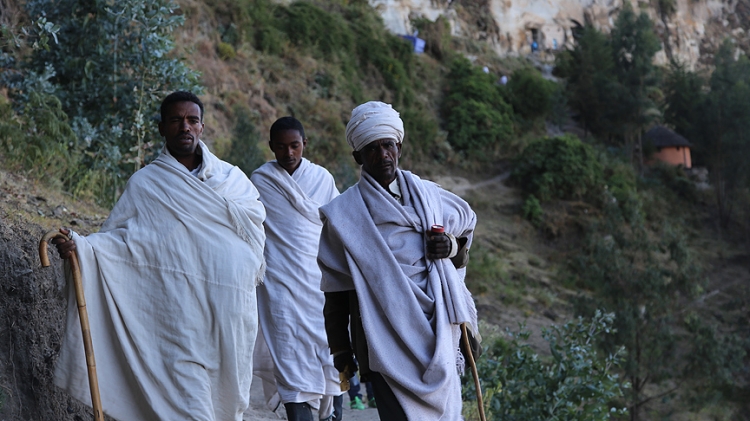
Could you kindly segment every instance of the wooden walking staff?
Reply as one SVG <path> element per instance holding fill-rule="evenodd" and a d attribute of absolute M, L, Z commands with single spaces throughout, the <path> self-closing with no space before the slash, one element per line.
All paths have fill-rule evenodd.
<path fill-rule="evenodd" d="M 104 418 L 99 390 L 94 353 L 91 337 L 89 321 L 88 316 L 81 277 L 81 274 L 76 253 L 72 253 L 70 257 L 70 263 L 73 279 L 81 326 L 89 380 L 90 391 L 95 421 L 104 421 Z M 64 238 L 70 241 L 70 237 L 58 231 L 48 231 L 40 241 L 39 248 L 40 259 L 43 267 L 48 267 L 50 264 L 47 253 L 48 243 L 52 238 Z"/>
<path fill-rule="evenodd" d="M 482 393 L 475 361 L 472 353 L 467 331 L 466 323 L 461 323 L 462 337 L 464 344 L 464 348 L 468 351 L 465 353 L 469 355 L 465 356 L 468 360 L 471 368 L 475 386 L 480 420 L 482 421 L 486 421 L 483 405 Z"/>

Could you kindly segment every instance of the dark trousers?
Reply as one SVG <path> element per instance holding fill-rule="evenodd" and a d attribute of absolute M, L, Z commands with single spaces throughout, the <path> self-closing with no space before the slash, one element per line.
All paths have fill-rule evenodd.
<path fill-rule="evenodd" d="M 377 405 L 378 414 L 381 420 L 394 421 L 408 421 L 404 411 L 390 387 L 381 375 L 375 372 L 371 372 L 369 375 L 369 379 L 372 385 Z"/>
<path fill-rule="evenodd" d="M 317 421 L 316 420 L 311 407 L 306 403 L 288 403 L 284 404 L 287 414 L 288 420 L 291 421 Z M 334 409 L 333 418 L 334 421 L 343 419 L 343 393 L 342 395 L 334 397 L 333 402 Z"/>
<path fill-rule="evenodd" d="M 313 415 L 312 408 L 306 403 L 285 403 L 284 405 L 287 413 L 288 421 L 316 421 Z"/>

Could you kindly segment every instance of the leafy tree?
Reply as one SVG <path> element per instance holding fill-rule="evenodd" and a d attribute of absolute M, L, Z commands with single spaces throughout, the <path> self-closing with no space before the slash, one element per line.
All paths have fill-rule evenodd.
<path fill-rule="evenodd" d="M 697 370 L 695 365 L 700 363 L 693 357 L 710 355 L 712 360 L 701 362 L 715 368 L 730 367 L 729 371 L 737 369 L 737 355 L 742 356 L 744 352 L 737 346 L 727 352 L 720 349 L 735 342 L 716 333 L 713 344 L 708 339 L 715 330 L 701 328 L 692 315 L 696 309 L 689 305 L 703 289 L 704 278 L 695 258 L 686 244 L 685 236 L 677 224 L 662 219 L 648 225 L 643 209 L 643 203 L 636 198 L 635 205 L 622 206 L 610 195 L 605 202 L 604 215 L 590 227 L 588 243 L 581 254 L 572 264 L 571 271 L 579 287 L 590 291 L 577 302 L 578 314 L 587 315 L 601 308 L 614 311 L 616 315 L 612 339 L 601 344 L 606 351 L 616 349 L 613 344 L 624 345 L 627 351 L 623 364 L 625 374 L 632 387 L 627 399 L 631 420 L 637 420 L 650 402 L 666 398 L 681 389 L 690 392 L 705 390 L 706 370 Z M 730 380 L 725 376 L 714 384 L 727 384 Z M 647 388 L 654 384 L 658 388 Z"/>
<path fill-rule="evenodd" d="M 492 76 L 484 73 L 465 58 L 459 56 L 451 63 L 450 70 L 445 83 L 445 96 L 441 104 L 441 112 L 446 129 L 449 133 L 448 138 L 449 143 L 457 150 L 478 156 L 485 153 L 488 146 L 497 146 L 511 137 L 513 127 L 511 118 L 513 114 L 511 107 L 504 99 L 499 87 Z"/>
<path fill-rule="evenodd" d="M 578 199 L 598 193 L 603 185 L 603 176 L 602 167 L 594 150 L 591 146 L 585 144 L 573 135 L 569 134 L 552 138 L 540 138 L 531 142 L 517 158 L 510 178 L 523 189 L 525 193 L 533 195 L 541 201 L 548 201 L 554 199 Z"/>
<path fill-rule="evenodd" d="M 510 99 L 514 112 L 527 119 L 532 120 L 546 116 L 550 111 L 552 105 L 551 100 L 553 94 L 557 88 L 555 83 L 544 78 L 537 69 L 525 67 L 515 71 L 509 81 L 507 87 L 510 92 Z"/>
<path fill-rule="evenodd" d="M 489 345 L 477 364 L 488 420 L 518 421 L 527 420 L 593 421 L 611 420 L 611 416 L 627 412 L 614 402 L 623 396 L 623 391 L 627 386 L 618 376 L 616 369 L 622 357 L 622 349 L 603 356 L 596 348 L 596 343 L 612 335 L 613 314 L 596 313 L 589 321 L 579 318 L 560 327 L 555 326 L 543 332 L 543 336 L 549 343 L 551 358 L 546 359 L 536 354 L 524 341 L 528 339 L 530 333 L 523 328 L 518 334 L 507 332 L 507 339 L 501 337 L 485 339 Z M 465 383 L 463 394 L 465 400 L 472 400 L 476 396 L 473 382 Z"/>
<path fill-rule="evenodd" d="M 611 36 L 612 52 L 614 56 L 614 71 L 619 85 L 616 91 L 616 101 L 610 105 L 616 114 L 614 121 L 621 132 L 625 145 L 635 145 L 642 161 L 641 134 L 644 128 L 659 115 L 656 101 L 660 95 L 658 91 L 659 76 L 657 68 L 653 63 L 653 56 L 661 49 L 660 42 L 653 30 L 653 23 L 645 12 L 636 15 L 629 2 L 625 2 L 621 11 L 616 20 Z"/>
<path fill-rule="evenodd" d="M 229 153 L 223 159 L 236 165 L 249 176 L 256 169 L 265 163 L 265 158 L 258 145 L 260 139 L 260 135 L 251 120 L 250 110 L 246 107 L 241 105 L 234 106 L 234 115 L 235 125 Z"/>
<path fill-rule="evenodd" d="M 665 79 L 664 88 L 664 122 L 673 127 L 675 131 L 691 141 L 699 139 L 701 135 L 702 106 L 705 101 L 705 95 L 704 90 L 705 82 L 696 74 L 687 70 L 683 64 L 673 63 Z"/>
<path fill-rule="evenodd" d="M 196 73 L 180 60 L 169 56 L 174 44 L 169 34 L 183 22 L 183 17 L 173 14 L 176 4 L 168 0 L 128 0 L 117 2 L 102 0 L 85 1 L 79 0 L 32 0 L 25 5 L 31 17 L 43 16 L 60 26 L 59 36 L 60 44 L 54 49 L 36 51 L 26 65 L 31 70 L 39 72 L 50 66 L 54 73 L 51 81 L 56 87 L 55 95 L 59 98 L 79 138 L 85 140 L 86 166 L 107 171 L 113 178 L 111 198 L 115 199 L 116 191 L 133 171 L 143 165 L 159 150 L 157 126 L 150 121 L 157 113 L 159 102 L 167 92 L 178 89 L 199 90 Z"/>
<path fill-rule="evenodd" d="M 556 61 L 555 74 L 565 78 L 569 106 L 578 116 L 586 131 L 590 132 L 597 136 L 606 137 L 614 131 L 610 123 L 611 117 L 609 113 L 610 106 L 615 100 L 613 96 L 615 81 L 613 55 L 609 41 L 605 35 L 591 25 L 585 25 L 577 36 L 574 48 L 563 52 L 557 56 Z"/>
<path fill-rule="evenodd" d="M 750 152 L 750 59 L 743 53 L 735 60 L 733 44 L 727 40 L 721 46 L 714 59 L 715 69 L 710 78 L 710 91 L 701 109 L 703 118 L 703 136 L 699 136 L 699 141 L 708 156 L 708 161 L 711 169 L 710 174 L 715 191 L 722 227 L 727 227 L 731 220 L 734 203 L 733 198 L 738 189 L 750 185 L 750 171 L 746 158 Z"/>

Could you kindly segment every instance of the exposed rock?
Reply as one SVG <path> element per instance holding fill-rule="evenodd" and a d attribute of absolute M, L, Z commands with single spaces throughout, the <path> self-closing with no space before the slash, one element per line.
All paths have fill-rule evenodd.
<path fill-rule="evenodd" d="M 393 0 L 370 0 L 370 4 L 379 10 L 388 29 L 396 34 L 413 34 L 411 19 L 419 16 L 432 20 L 442 15 L 448 19 L 453 35 L 486 41 L 501 55 L 521 55 L 531 53 L 531 43 L 536 40 L 542 53 L 573 46 L 574 28 L 589 23 L 606 33 L 610 31 L 625 0 Z M 650 1 L 631 1 L 635 10 L 647 11 L 654 23 L 656 31 L 665 47 L 654 57 L 658 64 L 668 63 L 668 55 L 694 69 L 706 61 L 701 59 L 701 55 L 708 53 L 717 47 L 725 36 L 731 36 L 747 51 L 750 41 L 744 28 L 750 27 L 750 0 L 721 1 L 717 0 L 677 0 L 674 14 L 663 17 Z"/>

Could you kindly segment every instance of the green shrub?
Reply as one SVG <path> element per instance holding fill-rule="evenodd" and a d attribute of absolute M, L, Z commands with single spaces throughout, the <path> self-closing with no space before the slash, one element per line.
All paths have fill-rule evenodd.
<path fill-rule="evenodd" d="M 554 199 L 568 200 L 589 197 L 600 191 L 603 184 L 603 171 L 593 148 L 585 144 L 573 135 L 564 135 L 559 137 L 549 138 L 541 138 L 531 142 L 517 158 L 511 176 L 512 180 L 519 185 L 528 194 L 533 194 L 542 202 Z"/>
<path fill-rule="evenodd" d="M 171 54 L 174 44 L 171 32 L 183 23 L 184 17 L 171 13 L 177 5 L 169 0 L 132 0 L 116 2 L 93 2 L 81 0 L 62 0 L 54 2 L 35 0 L 24 3 L 30 17 L 44 16 L 60 26 L 59 43 L 46 50 L 38 49 L 18 66 L 24 73 L 24 81 L 9 88 L 15 104 L 26 104 L 31 74 L 49 74 L 50 89 L 46 93 L 53 94 L 59 99 L 79 140 L 72 145 L 80 155 L 85 168 L 110 176 L 110 182 L 99 184 L 110 189 L 98 198 L 104 204 L 111 205 L 118 192 L 135 169 L 139 168 L 159 153 L 161 144 L 156 124 L 147 124 L 152 116 L 158 113 L 158 107 L 166 92 L 183 89 L 201 93 L 197 73 L 189 69 L 185 62 Z"/>
<path fill-rule="evenodd" d="M 28 100 L 19 115 L 11 109 L 11 104 L 4 101 L 0 104 L 0 147 L 8 165 L 25 170 L 27 174 L 37 179 L 46 178 L 53 184 L 62 184 L 68 186 L 76 173 L 80 159 L 79 155 L 70 152 L 70 147 L 76 143 L 76 137 L 68 122 L 68 118 L 64 111 L 58 98 L 40 91 L 32 91 L 27 94 Z"/>
<path fill-rule="evenodd" d="M 471 255 L 468 264 L 466 280 L 467 287 L 475 294 L 483 294 L 489 292 L 495 292 L 504 282 L 509 277 L 504 263 L 496 254 L 479 244 L 472 246 Z"/>
<path fill-rule="evenodd" d="M 579 318 L 560 327 L 555 326 L 542 332 L 544 339 L 549 342 L 551 358 L 543 358 L 536 354 L 526 342 L 530 333 L 524 329 L 517 333 L 506 332 L 506 338 L 482 332 L 485 337 L 483 343 L 485 352 L 477 363 L 487 420 L 518 421 L 537 420 L 580 421 L 603 421 L 626 412 L 625 408 L 615 403 L 623 396 L 623 389 L 628 387 L 615 372 L 621 358 L 622 348 L 603 356 L 594 345 L 611 332 L 614 315 L 597 312 L 590 321 Z M 474 384 L 468 376 L 464 376 L 463 396 L 466 401 L 474 401 L 476 397 Z M 476 419 L 470 416 L 476 410 L 467 402 L 464 406 L 468 419 Z"/>
<path fill-rule="evenodd" d="M 486 155 L 488 146 L 495 146 L 505 143 L 511 136 L 513 131 L 512 116 L 512 109 L 503 98 L 501 93 L 492 76 L 484 73 L 473 65 L 465 58 L 459 57 L 452 62 L 450 70 L 445 82 L 445 96 L 441 106 L 441 112 L 448 135 L 448 140 L 455 149 L 477 157 Z"/>
<path fill-rule="evenodd" d="M 261 137 L 251 119 L 251 115 L 250 111 L 246 106 L 240 105 L 236 105 L 233 110 L 235 125 L 229 152 L 222 158 L 242 169 L 249 176 L 256 169 L 265 163 L 265 158 L 258 145 Z"/>
<path fill-rule="evenodd" d="M 525 67 L 514 71 L 508 82 L 507 87 L 510 93 L 510 97 L 514 112 L 526 119 L 531 120 L 544 117 L 550 112 L 552 104 L 551 99 L 557 88 L 557 84 L 544 78 L 538 70 L 529 67 Z"/>
<path fill-rule="evenodd" d="M 236 57 L 236 53 L 235 49 L 231 44 L 224 42 L 220 42 L 217 47 L 219 57 L 223 60 L 230 60 Z"/>
<path fill-rule="evenodd" d="M 529 195 L 525 200 L 523 205 L 522 212 L 523 217 L 533 223 L 535 226 L 542 222 L 543 214 L 543 210 L 539 201 L 534 195 Z"/>

